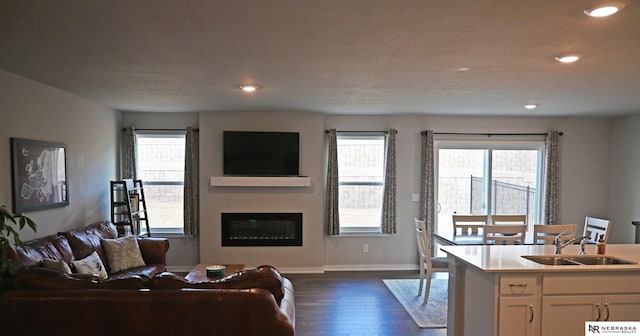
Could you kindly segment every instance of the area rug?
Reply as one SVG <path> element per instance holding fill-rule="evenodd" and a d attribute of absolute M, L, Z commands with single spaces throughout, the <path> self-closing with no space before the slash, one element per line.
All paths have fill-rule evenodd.
<path fill-rule="evenodd" d="M 418 291 L 419 279 L 383 279 L 384 283 L 413 319 L 420 328 L 446 328 L 447 320 L 447 312 L 448 292 L 447 287 L 448 283 L 448 279 L 432 279 L 429 299 L 427 305 L 423 305 L 424 296 L 418 296 Z"/>

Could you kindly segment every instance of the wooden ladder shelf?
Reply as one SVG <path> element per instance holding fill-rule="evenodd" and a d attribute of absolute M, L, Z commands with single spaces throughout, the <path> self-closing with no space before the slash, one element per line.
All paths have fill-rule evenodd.
<path fill-rule="evenodd" d="M 111 222 L 116 226 L 119 236 L 130 235 L 151 237 L 147 208 L 142 180 L 125 179 L 123 180 L 110 182 L 111 190 Z M 142 231 L 142 223 L 144 223 L 144 227 L 146 231 Z"/>

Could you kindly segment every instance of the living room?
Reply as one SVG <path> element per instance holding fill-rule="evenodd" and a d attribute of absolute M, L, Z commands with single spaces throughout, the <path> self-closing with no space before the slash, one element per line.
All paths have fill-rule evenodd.
<path fill-rule="evenodd" d="M 402 1 L 284 2 L 265 4 L 259 1 L 178 3 L 164 0 L 151 7 L 146 2 L 134 0 L 125 5 L 101 1 L 80 4 L 26 3 L 10 0 L 0 5 L 0 46 L 0 141 L 5 142 L 0 148 L 0 205 L 13 206 L 11 137 L 64 143 L 67 147 L 68 206 L 26 213 L 38 224 L 37 232 L 21 231 L 23 241 L 67 231 L 110 218 L 110 181 L 122 178 L 122 128 L 130 126 L 143 130 L 199 128 L 200 233 L 195 236 L 165 235 L 171 244 L 165 259 L 169 272 L 187 272 L 199 264 L 242 264 L 249 268 L 266 264 L 275 266 L 284 274 L 317 276 L 339 270 L 356 277 L 364 271 L 397 272 L 406 277 L 419 272 L 414 219 L 420 215 L 420 203 L 414 199 L 421 188 L 421 131 L 482 134 L 563 132 L 559 140 L 559 223 L 582 223 L 587 215 L 613 220 L 609 244 L 634 244 L 635 228 L 631 222 L 640 220 L 640 136 L 640 103 L 636 91 L 639 73 L 636 21 L 640 13 L 630 2 L 613 21 L 593 21 L 583 13 L 583 0 L 533 5 L 526 1 L 479 3 L 465 1 L 429 2 Z M 397 129 L 397 234 L 328 236 L 325 228 L 326 130 L 353 131 L 379 131 Z M 300 138 L 300 174 L 309 177 L 310 187 L 212 187 L 210 178 L 223 175 L 223 131 L 299 132 Z M 223 246 L 221 242 L 221 214 L 231 212 L 298 212 L 303 214 L 302 246 L 258 247 Z M 559 64 L 554 58 L 557 54 L 576 51 L 582 58 L 577 64 Z M 246 95 L 239 86 L 257 83 L 257 91 Z"/>
<path fill-rule="evenodd" d="M 200 128 L 200 147 L 201 231 L 200 238 L 171 238 L 171 248 L 168 255 L 168 266 L 176 270 L 183 270 L 200 262 L 240 262 L 249 265 L 272 264 L 287 271 L 318 272 L 325 270 L 407 269 L 416 267 L 412 219 L 418 215 L 418 204 L 411 201 L 411 194 L 418 192 L 420 131 L 426 129 L 461 132 L 537 132 L 553 129 L 564 131 L 560 144 L 561 176 L 560 200 L 561 206 L 560 222 L 581 222 L 586 215 L 600 216 L 612 219 L 616 226 L 610 239 L 610 243 L 633 243 L 634 227 L 630 224 L 639 216 L 633 203 L 640 192 L 633 188 L 640 176 L 635 172 L 640 163 L 635 148 L 640 142 L 635 135 L 635 126 L 640 123 L 640 117 L 634 116 L 609 118 L 591 117 L 468 117 L 400 115 L 387 116 L 365 115 L 334 115 L 315 113 L 204 112 L 198 113 L 127 113 L 116 111 L 57 89 L 2 70 L 3 115 L 2 133 L 6 143 L 0 152 L 6 159 L 2 166 L 2 204 L 11 204 L 11 176 L 9 138 L 17 137 L 62 142 L 68 145 L 69 206 L 29 213 L 39 224 L 38 233 L 24 232 L 25 240 L 55 233 L 109 218 L 109 181 L 118 178 L 119 154 L 119 137 L 123 126 L 132 125 L 141 128 L 181 128 L 192 126 Z M 327 237 L 323 230 L 324 129 L 333 128 L 357 130 L 385 129 L 390 127 L 398 129 L 398 234 L 384 237 Z M 248 191 L 241 188 L 218 188 L 209 186 L 210 176 L 221 175 L 221 131 L 234 129 L 296 131 L 301 133 L 301 174 L 311 177 L 311 188 L 273 189 L 267 188 Z M 256 247 L 221 247 L 219 235 L 220 213 L 226 211 L 293 211 L 305 213 L 303 247 L 260 248 Z M 362 253 L 363 243 L 369 244 L 369 253 Z"/>

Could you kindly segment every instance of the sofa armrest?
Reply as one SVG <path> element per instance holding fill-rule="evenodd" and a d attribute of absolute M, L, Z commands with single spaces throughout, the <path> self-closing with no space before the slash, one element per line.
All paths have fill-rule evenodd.
<path fill-rule="evenodd" d="M 280 310 L 282 314 L 288 318 L 290 324 L 295 328 L 295 302 L 294 289 L 292 284 L 290 280 L 286 278 L 282 278 L 282 286 L 284 295 L 280 303 Z"/>
<path fill-rule="evenodd" d="M 132 275 L 126 278 L 122 278 L 108 279 L 101 282 L 97 276 L 90 274 L 66 274 L 58 271 L 40 267 L 28 267 L 16 275 L 14 279 L 14 290 L 63 290 L 96 289 L 139 289 L 145 287 L 147 279 L 136 275 Z"/>
<path fill-rule="evenodd" d="M 89 277 L 84 278 L 41 267 L 28 267 L 17 274 L 14 279 L 13 286 L 14 290 L 50 290 L 73 289 L 89 289 L 95 281 Z"/>
<path fill-rule="evenodd" d="M 169 248 L 169 241 L 165 238 L 153 238 L 149 237 L 147 238 L 138 238 L 138 242 L 141 252 L 142 256 L 144 260 L 147 265 L 152 264 L 157 264 L 166 265 L 166 254 Z"/>
<path fill-rule="evenodd" d="M 101 280 L 100 279 L 96 274 L 80 273 L 72 273 L 67 275 L 70 277 L 73 278 L 80 280 L 97 281 Z"/>
<path fill-rule="evenodd" d="M 161 273 L 150 279 L 149 283 L 151 289 L 180 289 L 184 288 L 201 289 L 243 289 L 260 288 L 269 291 L 274 297 L 279 306 L 285 294 L 283 286 L 283 279 L 277 269 L 271 266 L 264 265 L 256 268 L 242 271 L 216 280 L 197 282 L 190 281 L 181 276 L 168 272 Z"/>

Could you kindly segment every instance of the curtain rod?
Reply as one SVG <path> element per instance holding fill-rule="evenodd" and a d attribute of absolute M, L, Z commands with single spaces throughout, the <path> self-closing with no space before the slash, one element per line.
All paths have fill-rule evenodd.
<path fill-rule="evenodd" d="M 137 128 L 134 130 L 139 131 L 186 131 L 186 129 L 139 129 Z M 194 131 L 198 132 L 199 130 L 199 128 L 194 128 Z M 122 131 L 126 131 L 126 128 L 122 128 Z"/>
<path fill-rule="evenodd" d="M 377 130 L 375 131 L 335 131 L 338 133 L 385 133 L 385 134 L 389 132 L 386 130 Z M 324 133 L 327 134 L 329 133 L 329 130 L 325 130 Z"/>
<path fill-rule="evenodd" d="M 434 135 L 478 135 L 491 137 L 492 136 L 545 136 L 548 134 L 546 133 L 471 133 L 443 132 L 434 132 Z M 559 132 L 559 136 L 563 136 L 564 132 Z"/>

